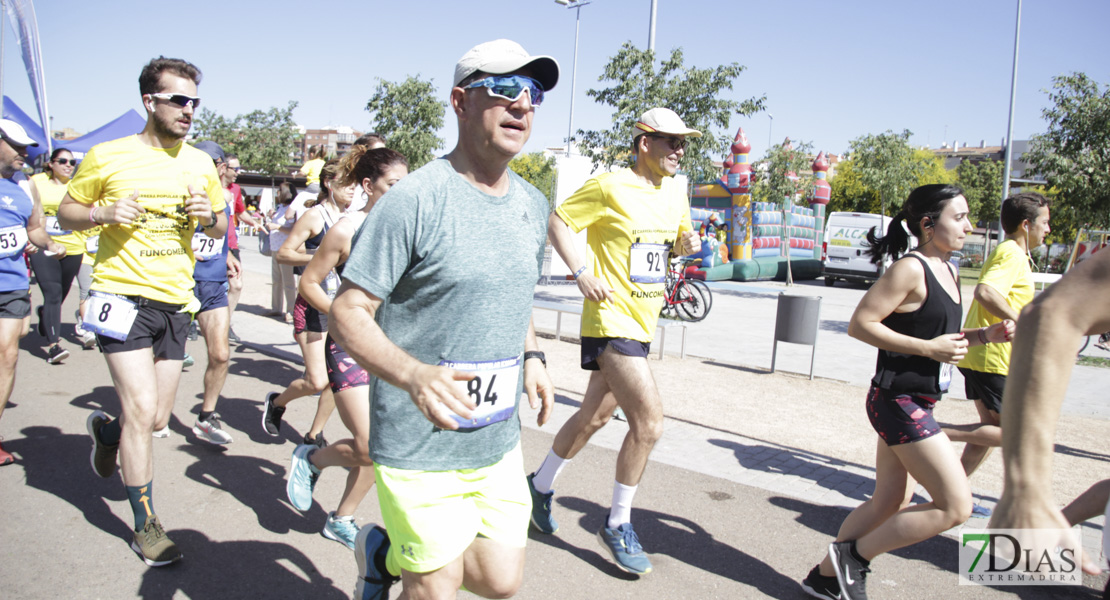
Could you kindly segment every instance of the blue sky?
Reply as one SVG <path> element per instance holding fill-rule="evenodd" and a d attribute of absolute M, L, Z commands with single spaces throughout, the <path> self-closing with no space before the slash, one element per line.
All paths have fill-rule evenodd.
<path fill-rule="evenodd" d="M 392 1 L 354 0 L 309 2 L 200 0 L 187 3 L 157 3 L 122 0 L 107 3 L 39 0 L 37 6 L 48 97 L 55 128 L 70 127 L 86 133 L 132 108 L 142 112 L 136 80 L 143 63 L 160 54 L 188 59 L 205 72 L 200 91 L 205 106 L 227 116 L 298 101 L 295 119 L 303 126 L 348 125 L 360 130 L 370 130 L 369 114 L 364 109 L 378 77 L 397 82 L 410 74 L 432 79 L 445 100 L 456 60 L 473 44 L 501 37 L 517 40 L 531 53 L 553 55 L 563 67 L 561 82 L 538 110 L 528 152 L 562 144 L 567 131 L 574 38 L 574 12 L 549 0 Z M 743 126 L 758 157 L 766 151 L 769 132 L 777 144 L 787 135 L 833 153 L 845 151 L 850 140 L 862 134 L 910 129 L 915 144 L 937 147 L 944 141 L 997 146 L 1006 134 L 1016 0 L 935 0 L 931 2 L 849 1 L 845 2 L 658 0 L 656 51 L 662 54 L 683 47 L 687 64 L 702 68 L 735 61 L 747 67 L 728 96 L 739 99 L 766 94 L 768 114 L 733 118 L 728 134 Z M 1023 4 L 1015 136 L 1019 140 L 1045 129 L 1040 116 L 1052 76 L 1081 70 L 1102 84 L 1110 83 L 1110 53 L 1105 46 L 1105 24 L 1110 21 L 1110 2 L 1103 0 L 1025 0 Z M 597 0 L 582 9 L 574 128 L 607 128 L 611 112 L 586 97 L 605 64 L 624 41 L 647 46 L 650 0 Z M 10 28 L 5 33 L 4 92 L 31 115 L 36 111 Z M 450 112 L 440 135 L 451 149 L 457 132 Z"/>

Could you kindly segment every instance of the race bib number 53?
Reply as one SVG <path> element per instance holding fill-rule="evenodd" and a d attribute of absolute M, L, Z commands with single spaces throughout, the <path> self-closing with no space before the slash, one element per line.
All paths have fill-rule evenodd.
<path fill-rule="evenodd" d="M 0 228 L 0 258 L 5 258 L 17 255 L 23 251 L 28 241 L 27 231 L 23 225 L 15 225 L 7 227 Z"/>
<path fill-rule="evenodd" d="M 664 283 L 667 271 L 666 263 L 668 251 L 666 244 L 633 243 L 630 248 L 630 278 L 632 282 L 641 283 Z"/>
<path fill-rule="evenodd" d="M 461 429 L 477 429 L 498 422 L 506 420 L 511 417 L 517 404 L 518 380 L 521 370 L 521 356 L 511 358 L 479 362 L 442 361 L 439 365 L 475 374 L 474 378 L 468 381 L 459 383 L 464 385 L 469 398 L 477 407 L 472 413 L 472 419 L 466 419 L 456 414 L 451 414 Z"/>

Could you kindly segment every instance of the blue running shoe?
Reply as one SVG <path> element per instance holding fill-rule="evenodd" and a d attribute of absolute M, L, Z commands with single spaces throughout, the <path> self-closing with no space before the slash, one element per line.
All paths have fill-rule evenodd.
<path fill-rule="evenodd" d="M 359 576 L 353 596 L 355 600 L 387 600 L 389 596 L 389 589 L 393 583 L 397 582 L 400 578 L 390 574 L 386 567 L 386 558 L 390 545 L 387 531 L 378 525 L 368 525 L 360 529 L 356 538 L 354 550 Z"/>
<path fill-rule="evenodd" d="M 325 525 L 321 533 L 325 538 L 333 540 L 343 544 L 353 550 L 355 547 L 355 540 L 360 528 L 355 524 L 353 516 L 343 517 L 336 517 L 335 512 L 330 512 Z"/>
<path fill-rule="evenodd" d="M 316 483 L 321 471 L 311 464 L 309 457 L 310 453 L 318 448 L 313 445 L 300 445 L 293 451 L 287 486 L 287 495 L 290 502 L 295 508 L 303 512 L 309 510 L 312 505 L 312 494 Z"/>
<path fill-rule="evenodd" d="M 650 573 L 652 569 L 651 563 L 639 542 L 638 537 L 630 523 L 624 523 L 614 530 L 604 526 L 600 529 L 597 535 L 599 541 L 612 555 L 618 567 L 629 573 L 640 575 Z"/>
<path fill-rule="evenodd" d="M 539 493 L 534 486 L 533 481 L 536 473 L 532 473 L 527 476 L 528 485 L 532 501 L 531 520 L 532 525 L 540 532 L 546 534 L 553 534 L 558 530 L 559 526 L 557 522 L 553 517 L 551 512 L 551 508 L 554 491 L 543 494 Z"/>

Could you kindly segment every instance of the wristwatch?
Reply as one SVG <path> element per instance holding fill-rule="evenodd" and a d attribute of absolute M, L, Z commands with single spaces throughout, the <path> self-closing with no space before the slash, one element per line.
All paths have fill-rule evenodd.
<path fill-rule="evenodd" d="M 208 229 L 215 226 L 218 221 L 218 215 L 213 209 L 211 212 L 211 224 L 203 226 L 203 229 Z"/>
<path fill-rule="evenodd" d="M 542 351 L 525 351 L 523 356 L 523 360 L 526 361 L 531 358 L 535 358 L 539 359 L 546 369 L 547 365 L 545 355 Z"/>

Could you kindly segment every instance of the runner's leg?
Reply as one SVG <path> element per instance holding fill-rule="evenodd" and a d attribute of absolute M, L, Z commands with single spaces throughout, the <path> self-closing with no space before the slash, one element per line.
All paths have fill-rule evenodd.
<path fill-rule="evenodd" d="M 640 481 L 652 449 L 662 434 L 663 426 L 662 403 L 652 375 L 645 358 L 623 355 L 609 348 L 598 359 L 601 371 L 617 403 L 625 412 L 630 427 L 618 455 L 616 477 L 617 482 L 626 486 L 636 486 Z"/>
<path fill-rule="evenodd" d="M 204 378 L 204 390 L 201 411 L 206 414 L 215 411 L 218 399 L 227 376 L 230 351 L 228 339 L 228 331 L 230 315 L 228 306 L 222 306 L 197 314 L 197 320 L 205 340 L 208 356 L 208 360 Z"/>

